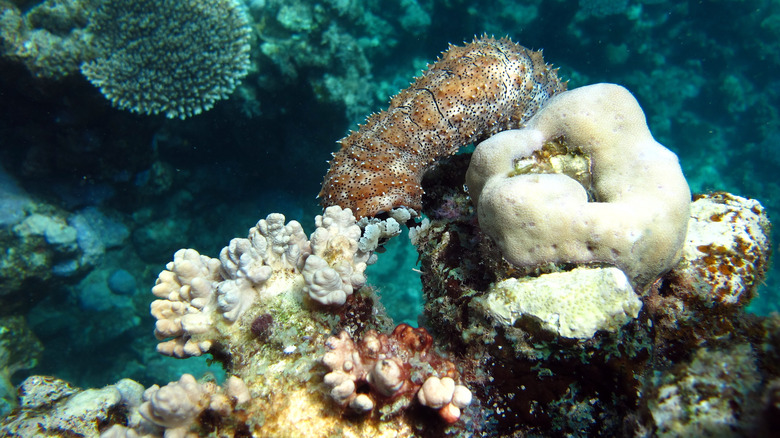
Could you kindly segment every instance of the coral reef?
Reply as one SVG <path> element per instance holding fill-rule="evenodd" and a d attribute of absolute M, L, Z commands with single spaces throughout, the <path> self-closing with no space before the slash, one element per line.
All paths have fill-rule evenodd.
<path fill-rule="evenodd" d="M 257 300 L 268 299 L 300 288 L 308 298 L 324 305 L 344 305 L 348 296 L 365 284 L 364 271 L 374 248 L 358 249 L 361 231 L 350 211 L 333 206 L 315 219 L 317 227 L 308 241 L 300 225 L 296 220 L 285 224 L 283 214 L 271 214 L 251 229 L 247 239 L 234 239 L 222 251 L 219 259 L 209 258 L 192 249 L 180 249 L 160 275 L 152 292 L 161 299 L 152 302 L 152 314 L 157 319 L 155 334 L 160 339 L 174 338 L 159 343 L 158 352 L 178 357 L 198 356 L 212 348 L 214 327 L 220 320 L 230 324 L 240 319 Z"/>
<path fill-rule="evenodd" d="M 21 409 L 14 412 L 6 418 L 0 428 L 2 434 L 9 437 L 60 436 L 67 434 L 74 436 L 96 437 L 100 435 L 101 425 L 113 423 L 117 419 L 116 415 L 126 406 L 131 407 L 138 405 L 144 388 L 138 383 L 125 379 L 113 385 L 99 389 L 80 390 L 59 379 L 39 376 L 33 376 L 26 379 L 18 388 Z"/>
<path fill-rule="evenodd" d="M 463 47 L 452 46 L 412 84 L 391 99 L 389 109 L 368 118 L 365 125 L 340 141 L 341 148 L 332 159 L 319 196 L 324 206 L 337 205 L 350 209 L 359 217 L 371 216 L 402 206 L 419 211 L 422 192 L 420 182 L 424 173 L 441 158 L 455 153 L 460 147 L 500 131 L 524 125 L 545 100 L 567 87 L 558 80 L 556 71 L 544 63 L 541 52 L 533 52 L 508 40 L 482 37 Z"/>
<path fill-rule="evenodd" d="M 0 317 L 0 416 L 6 416 L 13 408 L 17 407 L 16 390 L 12 382 L 12 375 L 18 371 L 33 368 L 38 363 L 43 346 L 26 324 L 25 320 L 21 315 Z"/>
<path fill-rule="evenodd" d="M 80 390 L 55 382 L 54 386 L 68 389 L 45 405 L 52 418 L 42 419 L 40 405 L 26 406 L 6 419 L 1 429 L 8 436 L 24 436 L 34 430 L 42 437 L 64 432 L 106 437 L 171 436 L 211 433 L 245 436 L 297 436 L 302 433 L 341 434 L 348 436 L 414 436 L 416 430 L 464 430 L 460 419 L 471 402 L 471 391 L 463 384 L 456 363 L 433 350 L 433 340 L 425 330 L 402 325 L 384 335 L 391 326 L 371 288 L 363 287 L 365 262 L 371 260 L 377 239 L 365 237 L 350 211 L 333 205 L 315 220 L 317 228 L 307 240 L 299 223 L 272 213 L 250 230 L 248 239 L 233 239 L 216 260 L 189 249 L 179 250 L 158 278 L 151 310 L 157 321 L 154 334 L 161 340 L 157 350 L 166 356 L 189 357 L 209 353 L 231 374 L 221 391 L 210 381 L 197 382 L 190 374 L 162 387 L 154 385 L 141 394 L 135 382 L 132 391 L 123 388 L 130 381 L 96 390 Z M 308 278 L 306 267 L 312 258 L 351 282 L 338 281 L 338 290 L 344 294 L 344 303 L 323 302 L 312 291 L 318 275 Z M 364 413 L 366 421 L 345 423 L 340 405 L 327 394 L 359 400 L 349 404 Z M 442 419 L 429 425 L 419 413 L 432 407 Z M 390 236 L 399 225 L 392 219 L 389 223 L 370 222 Z M 23 393 L 38 394 L 45 379 L 32 380 Z M 342 331 L 341 338 L 327 339 L 330 333 Z M 362 339 L 354 344 L 347 331 Z M 354 383 L 348 393 L 343 382 Z M 328 374 L 325 366 L 341 372 Z M 364 385 L 373 388 L 364 394 Z M 334 376 L 342 377 L 336 385 Z"/>
<path fill-rule="evenodd" d="M 73 214 L 45 203 L 35 202 L 28 198 L 22 208 L 16 211 L 17 216 L 0 228 L 0 241 L 6 250 L 0 255 L 0 298 L 3 302 L 4 312 L 11 312 L 21 307 L 33 305 L 29 300 L 42 294 L 46 286 L 62 285 L 76 282 L 93 270 L 108 248 L 122 244 L 128 237 L 127 227 L 108 218 L 95 208 L 88 208 Z M 23 300 L 17 298 L 23 293 L 28 299 Z"/>
<path fill-rule="evenodd" d="M 87 31 L 91 33 L 97 54 L 94 59 L 81 65 L 81 72 L 117 108 L 145 114 L 162 114 L 170 118 L 177 117 L 183 119 L 211 109 L 216 101 L 226 98 L 248 72 L 251 34 L 249 19 L 242 4 L 236 0 L 190 1 L 186 0 L 134 1 L 102 1 L 90 20 Z"/>
<path fill-rule="evenodd" d="M 83 387 L 101 387 L 126 375 L 143 384 L 124 381 L 100 390 L 82 390 L 51 379 L 35 378 L 21 386 L 21 403 L 0 435 L 71 436 L 121 435 L 282 436 L 330 435 L 357 436 L 677 436 L 693 434 L 771 436 L 780 428 L 780 320 L 746 313 L 746 306 L 762 315 L 778 309 L 777 280 L 769 275 L 769 220 L 778 209 L 777 155 L 780 6 L 769 0 L 739 2 L 585 1 L 440 1 L 246 0 L 259 43 L 251 51 L 252 70 L 230 99 L 192 121 L 138 116 L 113 109 L 81 75 L 68 75 L 93 56 L 85 29 L 96 2 L 85 0 L 0 0 L 0 134 L 0 161 L 33 195 L 0 197 L 0 229 L 10 265 L 3 280 L 24 280 L 3 302 L 3 311 L 23 314 L 46 347 L 35 368 L 9 377 L 13 385 L 29 374 L 55 374 Z M 390 252 L 362 273 L 351 236 L 336 247 L 349 249 L 340 266 L 315 267 L 324 282 L 311 282 L 330 305 L 318 303 L 304 289 L 303 266 L 286 264 L 288 252 L 260 251 L 270 235 L 257 232 L 218 258 L 224 243 L 258 219 L 258 210 L 278 211 L 307 225 L 318 212 L 311 196 L 322 175 L 327 146 L 417 72 L 447 42 L 480 32 L 512 36 L 556 63 L 575 86 L 603 81 L 624 84 L 643 105 L 654 137 L 678 154 L 693 192 L 710 192 L 694 197 L 681 261 L 656 280 L 630 291 L 611 266 L 559 262 L 528 267 L 508 263 L 493 239 L 482 231 L 464 183 L 469 154 L 439 159 L 423 178 L 422 223 L 410 235 L 423 252 L 420 272 L 410 269 L 417 254 Z M 355 387 L 376 406 L 362 415 L 335 402 L 325 381 L 328 338 L 346 331 L 358 346 L 368 333 L 393 337 L 382 303 L 408 323 L 427 327 L 437 354 L 456 365 L 458 378 L 423 377 L 417 395 L 386 399 L 395 375 L 392 364 Z M 215 287 L 205 312 L 198 305 L 199 282 L 178 285 L 185 324 L 201 356 L 181 361 L 155 353 L 149 332 L 149 294 L 132 294 L 132 280 L 115 272 L 128 271 L 138 285 L 151 284 L 163 263 L 181 246 L 200 249 L 179 263 L 220 267 L 202 278 Z M 209 377 L 179 384 L 183 371 L 200 377 L 207 359 L 241 376 L 252 398 L 227 410 L 201 401 L 182 411 L 188 421 L 167 428 L 146 420 L 140 412 L 145 386 L 159 394 L 187 394 L 186 388 L 217 388 Z M 78 246 L 52 246 L 43 233 L 14 244 L 14 225 L 37 213 L 76 231 Z M 389 214 L 396 222 L 359 222 L 358 251 L 377 252 L 406 220 Z M 563 280 L 590 269 L 611 282 L 606 289 L 568 291 Z M 89 229 L 98 216 L 96 210 L 127 227 L 116 237 Z M 426 314 L 417 319 L 419 278 L 426 284 Z M 30 260 L 43 282 L 16 270 L 27 266 L 13 260 Z M 525 287 L 553 283 L 555 292 L 526 294 Z M 57 277 L 47 266 L 80 268 Z M 564 148 L 547 146 L 553 165 Z M 20 326 L 11 324 L 6 339 L 15 339 Z M 39 402 L 26 397 L 40 383 Z M 588 162 L 567 152 L 581 168 Z"/>
<path fill-rule="evenodd" d="M 383 418 L 388 418 L 407 408 L 413 402 L 415 393 L 421 404 L 438 410 L 440 416 L 451 424 L 459 419 L 461 410 L 470 404 L 472 394 L 464 385 L 454 383 L 458 373 L 455 364 L 444 359 L 431 350 L 433 339 L 424 328 L 416 329 L 406 324 L 400 324 L 389 336 L 372 330 L 365 332 L 356 344 L 345 330 L 338 337 L 330 337 L 326 343 L 330 349 L 323 357 L 322 361 L 332 371 L 324 376 L 324 382 L 331 387 L 330 395 L 336 402 L 362 414 L 371 411 L 381 403 L 386 406 L 378 406 Z M 359 388 L 367 384 L 369 391 L 358 392 Z"/>
<path fill-rule="evenodd" d="M 622 87 L 609 84 L 597 84 L 561 93 L 549 100 L 522 130 L 505 131 L 477 145 L 466 178 L 466 183 L 477 208 L 480 228 L 496 242 L 505 258 L 517 266 L 534 268 L 547 263 L 607 263 L 620 267 L 634 283 L 644 287 L 677 263 L 684 240 L 689 216 L 690 192 L 675 154 L 654 140 L 647 127 L 643 111 L 630 93 Z"/>
<path fill-rule="evenodd" d="M 732 430 L 762 434 L 772 421 L 765 409 L 773 391 L 756 383 L 775 380 L 778 372 L 765 352 L 775 351 L 777 316 L 764 320 L 744 313 L 743 307 L 756 291 L 755 275 L 762 276 L 768 265 L 770 228 L 763 208 L 758 202 L 723 193 L 695 196 L 681 260 L 667 273 L 637 291 L 625 290 L 629 305 L 621 305 L 618 299 L 602 303 L 603 296 L 628 280 L 590 287 L 588 282 L 575 278 L 582 269 L 571 263 L 548 264 L 529 273 L 506 261 L 499 246 L 481 230 L 474 209 L 463 202 L 469 198 L 462 184 L 469 165 L 468 156 L 458 156 L 444 162 L 424 179 L 423 213 L 436 218 L 422 223 L 412 234 L 421 256 L 427 324 L 436 340 L 441 339 L 448 351 L 459 351 L 467 359 L 462 367 L 482 371 L 469 377 L 474 381 L 501 382 L 470 385 L 492 422 L 486 429 L 493 435 L 510 436 L 520 434 L 601 436 L 645 434 L 654 431 L 665 436 L 686 436 L 686 432 L 733 434 Z M 600 312 L 608 315 L 599 325 L 575 318 L 579 312 L 598 321 Z M 728 372 L 714 364 L 730 354 L 734 358 Z M 434 213 L 457 204 L 460 214 L 443 216 Z M 733 286 L 735 295 L 747 300 L 721 299 L 727 287 Z M 728 277 L 728 286 L 719 286 Z M 653 412 L 650 419 L 642 412 Z"/>
<path fill-rule="evenodd" d="M 92 46 L 92 34 L 86 29 L 90 13 L 101 0 L 47 0 L 24 12 L 15 5 L 10 4 L 6 1 L 0 2 L 0 55 L 24 64 L 31 73 L 39 78 L 60 79 L 76 71 L 83 62 L 89 60 L 95 53 Z"/>
<path fill-rule="evenodd" d="M 251 95 L 275 92 L 286 84 L 304 84 L 320 103 L 341 107 L 349 123 L 357 123 L 390 93 L 405 85 L 408 75 L 395 72 L 389 77 L 376 78 L 378 71 L 402 41 L 426 36 L 431 24 L 432 3 L 407 0 L 389 5 L 376 2 L 293 0 L 250 0 L 248 4 L 260 38 L 257 60 L 261 77 L 256 85 L 248 81 L 244 89 Z M 275 111 L 274 106 L 260 105 L 263 114 Z M 409 64 L 407 70 L 411 75 L 414 70 Z M 250 108 L 246 112 L 256 115 L 256 111 Z"/>

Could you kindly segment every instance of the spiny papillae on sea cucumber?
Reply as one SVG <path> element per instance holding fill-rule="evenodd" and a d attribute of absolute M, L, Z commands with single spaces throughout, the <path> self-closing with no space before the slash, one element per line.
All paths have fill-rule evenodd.
<path fill-rule="evenodd" d="M 441 158 L 454 154 L 460 147 L 483 139 L 503 130 L 521 127 L 548 98 L 566 89 L 566 83 L 559 80 L 557 71 L 544 63 L 541 51 L 531 51 L 505 38 L 481 37 L 462 47 L 453 45 L 410 86 L 393 97 L 387 110 L 369 116 L 365 124 L 340 141 L 341 149 L 334 155 L 319 195 L 324 206 L 338 205 L 352 210 L 356 217 L 369 217 L 402 206 L 420 211 L 423 191 L 420 185 L 423 174 Z"/>

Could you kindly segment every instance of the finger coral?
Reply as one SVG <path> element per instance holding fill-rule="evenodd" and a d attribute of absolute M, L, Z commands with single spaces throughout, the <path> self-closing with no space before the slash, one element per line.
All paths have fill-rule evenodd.
<path fill-rule="evenodd" d="M 471 403 L 471 392 L 464 386 L 455 382 L 459 374 L 454 364 L 432 351 L 433 339 L 424 328 L 413 328 L 405 323 L 396 327 L 390 335 L 382 334 L 372 330 L 367 331 L 357 343 L 344 330 L 338 335 L 328 339 L 327 345 L 330 350 L 323 356 L 322 362 L 332 371 L 325 376 L 324 381 L 331 389 L 330 395 L 339 405 L 347 406 L 357 413 L 365 413 L 371 411 L 378 405 L 390 406 L 381 413 L 387 416 L 407 407 L 412 403 L 415 393 L 420 404 L 438 410 L 441 417 L 450 424 L 457 421 L 460 416 L 460 410 Z M 367 385 L 369 389 L 365 391 L 358 388 Z"/>
<path fill-rule="evenodd" d="M 92 18 L 88 31 L 93 35 L 98 54 L 95 59 L 82 65 L 81 70 L 85 76 L 115 107 L 143 114 L 163 114 L 170 118 L 184 118 L 199 114 L 212 108 L 216 101 L 226 98 L 248 72 L 251 31 L 248 17 L 241 2 L 234 0 L 162 0 L 158 1 L 104 0 Z"/>
<path fill-rule="evenodd" d="M 423 175 L 438 159 L 454 154 L 460 147 L 503 130 L 522 126 L 549 97 L 566 89 L 566 84 L 559 81 L 556 71 L 544 63 L 541 52 L 534 52 L 505 39 L 482 37 L 462 47 L 452 46 L 411 85 L 391 99 L 389 109 L 368 118 L 365 125 L 340 141 L 341 148 L 332 159 L 319 196 L 324 206 L 336 205 L 351 209 L 359 219 L 402 206 L 420 211 L 422 192 L 420 184 Z"/>
<path fill-rule="evenodd" d="M 258 300 L 267 300 L 284 293 L 299 299 L 304 296 L 321 305 L 342 305 L 353 292 L 363 286 L 366 280 L 364 273 L 378 242 L 359 244 L 362 232 L 350 210 L 334 206 L 315 218 L 316 229 L 308 240 L 298 221 L 285 222 L 284 215 L 274 213 L 261 220 L 250 230 L 247 238 L 235 238 L 221 251 L 219 259 L 210 258 L 192 249 L 183 249 L 176 252 L 173 259 L 159 275 L 152 292 L 158 299 L 151 304 L 152 315 L 156 318 L 155 335 L 160 341 L 158 351 L 163 354 L 179 357 L 199 356 L 212 348 L 218 336 L 215 326 L 218 322 L 232 324 L 240 320 Z"/>
<path fill-rule="evenodd" d="M 654 140 L 647 127 L 643 111 L 630 93 L 624 87 L 608 84 L 597 84 L 565 92 L 549 100 L 522 130 L 505 131 L 477 145 L 465 179 L 476 206 L 480 228 L 495 240 L 505 258 L 517 266 L 538 266 L 548 263 L 607 263 L 618 267 L 625 272 L 634 284 L 644 286 L 674 266 L 679 259 L 688 224 L 691 194 L 676 155 Z"/>

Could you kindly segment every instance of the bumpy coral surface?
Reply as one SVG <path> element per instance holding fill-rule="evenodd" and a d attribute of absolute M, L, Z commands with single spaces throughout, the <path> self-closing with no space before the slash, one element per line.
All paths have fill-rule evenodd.
<path fill-rule="evenodd" d="M 538 266 L 547 263 L 606 263 L 615 265 L 624 271 L 635 285 L 645 286 L 675 265 L 684 242 L 689 217 L 690 191 L 675 154 L 653 139 L 645 121 L 644 113 L 628 90 L 613 84 L 596 84 L 564 92 L 547 101 L 524 129 L 502 132 L 479 144 L 474 153 L 465 179 L 477 209 L 480 228 L 495 240 L 506 259 L 517 266 Z"/>
<path fill-rule="evenodd" d="M 414 436 L 414 429 L 463 428 L 464 409 L 471 403 L 471 391 L 463 384 L 456 364 L 433 351 L 433 340 L 426 330 L 400 325 L 389 334 L 382 333 L 389 325 L 370 288 L 363 287 L 366 263 L 372 262 L 379 241 L 396 233 L 399 225 L 392 217 L 386 221 L 363 221 L 369 232 L 363 232 L 349 209 L 332 206 L 315 219 L 316 229 L 307 240 L 298 221 L 286 222 L 282 214 L 270 214 L 249 231 L 249 237 L 233 239 L 222 251 L 219 260 L 205 256 L 192 249 L 180 250 L 159 276 L 153 292 L 159 299 L 152 303 L 152 313 L 157 319 L 155 334 L 161 341 L 158 352 L 182 358 L 209 353 L 236 377 L 226 383 L 225 394 L 188 376 L 161 388 L 148 388 L 142 401 L 128 407 L 127 428 L 115 426 L 104 437 L 128 436 L 152 428 L 152 436 L 184 436 L 192 432 L 282 437 L 310 435 L 375 436 Z M 427 425 L 417 414 L 435 408 L 440 420 Z M 343 419 L 358 412 L 364 414 L 364 421 L 351 423 Z M 398 219 L 409 216 L 397 212 Z M 360 340 L 353 343 L 350 333 Z M 342 335 L 327 339 L 334 332 Z"/>
<path fill-rule="evenodd" d="M 80 67 L 82 72 L 103 94 L 116 107 L 144 114 L 163 114 L 170 118 L 184 118 L 199 114 L 212 108 L 215 102 L 228 96 L 248 72 L 251 31 L 248 17 L 242 4 L 235 0 L 184 1 L 178 0 L 148 1 L 129 1 L 115 0 L 102 3 L 93 17 L 89 29 L 98 48 L 98 57 Z"/>
<path fill-rule="evenodd" d="M 586 339 L 592 337 L 598 330 L 615 331 L 637 316 L 642 306 L 640 299 L 634 292 L 625 274 L 617 268 L 577 268 L 571 271 L 545 274 L 538 277 L 518 279 L 510 278 L 493 284 L 486 295 L 477 299 L 480 304 L 491 317 L 508 326 L 514 325 L 517 320 L 524 317 L 538 320 L 542 328 L 564 337 Z"/>
<path fill-rule="evenodd" d="M 259 221 L 249 232 L 248 238 L 235 238 L 221 252 L 219 259 L 210 258 L 192 249 L 183 249 L 176 252 L 173 259 L 160 274 L 152 292 L 158 299 L 151 304 L 152 314 L 156 319 L 155 334 L 162 341 L 158 346 L 158 351 L 164 354 L 179 357 L 198 356 L 208 351 L 215 341 L 216 325 L 221 322 L 232 324 L 242 318 L 257 300 L 266 300 L 285 293 L 297 300 L 302 298 L 299 293 L 323 305 L 343 305 L 348 297 L 365 283 L 364 272 L 376 246 L 364 246 L 360 249 L 359 241 L 362 232 L 350 210 L 333 206 L 315 218 L 317 228 L 308 241 L 300 224 L 296 220 L 286 223 L 283 215 L 274 213 Z"/>
<path fill-rule="evenodd" d="M 691 206 L 691 219 L 683 252 L 683 261 L 672 272 L 676 285 L 682 286 L 708 307 L 718 304 L 745 305 L 755 296 L 759 279 L 763 278 L 768 268 L 771 226 L 764 207 L 756 200 L 745 198 L 727 193 L 721 192 L 697 196 Z"/>
<path fill-rule="evenodd" d="M 357 343 L 345 330 L 338 337 L 329 337 L 327 344 L 330 350 L 323 357 L 323 362 L 332 371 L 325 376 L 324 382 L 331 387 L 330 396 L 338 403 L 360 413 L 372 411 L 379 404 L 384 417 L 398 414 L 398 410 L 407 408 L 414 400 L 415 393 L 421 405 L 436 409 L 444 420 L 450 423 L 457 421 L 460 416 L 460 409 L 464 408 L 471 402 L 471 393 L 464 385 L 456 384 L 459 374 L 454 364 L 431 350 L 433 339 L 424 328 L 416 329 L 406 324 L 400 324 L 389 336 L 372 330 L 366 332 Z M 369 391 L 362 391 L 359 387 L 368 385 Z"/>
<path fill-rule="evenodd" d="M 412 234 L 421 254 L 426 320 L 437 342 L 444 342 L 448 351 L 464 352 L 463 370 L 480 370 L 474 374 L 463 371 L 465 383 L 474 390 L 483 415 L 495 421 L 474 436 L 645 436 L 656 433 L 671 436 L 703 434 L 766 436 L 775 411 L 776 389 L 758 384 L 777 377 L 778 319 L 763 320 L 739 311 L 754 293 L 757 278 L 763 278 L 770 245 L 764 209 L 758 202 L 722 193 L 694 197 L 682 261 L 637 295 L 642 304 L 611 323 L 597 328 L 593 336 L 577 338 L 556 329 L 569 327 L 562 312 L 514 318 L 527 309 L 544 306 L 544 298 L 515 294 L 516 300 L 498 300 L 492 311 L 485 303 L 505 281 L 534 282 L 550 277 L 548 272 L 570 274 L 575 264 L 552 264 L 529 271 L 520 269 L 505 260 L 499 247 L 480 228 L 462 183 L 470 157 L 459 155 L 443 162 L 425 177 L 423 213 L 434 219 L 425 222 Z M 609 312 L 609 306 L 599 304 L 599 311 Z M 601 299 L 594 292 L 590 305 Z M 713 275 L 722 269 L 732 275 Z M 458 214 L 438 214 L 445 209 Z M 720 250 L 706 252 L 710 246 Z"/>
<path fill-rule="evenodd" d="M 38 3 L 31 7 L 27 6 L 20 9 L 6 1 L 0 3 L 0 57 L 7 57 L 23 63 L 33 75 L 40 78 L 61 79 L 77 70 L 81 63 L 94 57 L 94 48 L 91 43 L 91 35 L 85 28 L 91 11 L 100 0 L 59 0 L 28 3 Z"/>
<path fill-rule="evenodd" d="M 340 141 L 341 148 L 331 161 L 320 195 L 323 206 L 338 205 L 351 209 L 357 217 L 372 216 L 402 205 L 420 211 L 422 192 L 420 184 L 423 174 L 439 159 L 455 153 L 460 147 L 500 131 L 521 126 L 533 115 L 543 101 L 567 87 L 558 79 L 556 71 L 544 63 L 541 52 L 531 51 L 508 40 L 483 37 L 461 47 L 451 45 L 448 51 L 409 87 L 393 97 L 387 110 L 369 117 L 365 125 Z"/>

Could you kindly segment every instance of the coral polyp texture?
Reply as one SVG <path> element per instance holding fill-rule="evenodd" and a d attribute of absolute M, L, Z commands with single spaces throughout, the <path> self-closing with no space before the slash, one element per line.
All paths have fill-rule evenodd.
<path fill-rule="evenodd" d="M 300 295 L 292 298 L 300 300 L 306 298 L 323 305 L 342 305 L 353 292 L 365 283 L 364 271 L 376 246 L 359 249 L 358 241 L 362 232 L 350 210 L 333 206 L 315 219 L 317 227 L 309 241 L 297 220 L 286 223 L 283 215 L 276 213 L 269 215 L 249 231 L 248 238 L 235 238 L 221 252 L 219 260 L 202 255 L 193 249 L 183 249 L 176 252 L 173 259 L 160 274 L 152 291 L 159 299 L 151 303 L 152 315 L 156 318 L 155 335 L 162 341 L 158 346 L 159 353 L 179 357 L 198 356 L 209 350 L 215 341 L 216 325 L 222 323 L 231 324 L 239 320 L 259 300 L 266 300 L 291 291 L 300 291 Z"/>
<path fill-rule="evenodd" d="M 691 206 L 691 219 L 683 252 L 683 262 L 672 271 L 676 283 L 685 284 L 706 306 L 723 305 L 744 305 L 754 297 L 757 289 L 768 268 L 769 254 L 765 249 L 771 246 L 769 240 L 771 225 L 764 208 L 758 201 L 722 192 L 697 196 Z"/>
<path fill-rule="evenodd" d="M 242 3 L 236 0 L 143 0 L 104 0 L 92 16 L 88 31 L 92 34 L 97 53 L 94 59 L 81 65 L 81 72 L 115 107 L 143 114 L 162 114 L 170 118 L 186 118 L 208 110 L 219 100 L 226 98 L 249 71 L 251 31 L 248 16 Z"/>
<path fill-rule="evenodd" d="M 322 205 L 337 205 L 351 209 L 357 217 L 371 216 L 402 206 L 419 211 L 423 192 L 420 184 L 423 174 L 441 158 L 454 154 L 460 147 L 503 130 L 523 126 L 546 99 L 564 90 L 567 86 L 559 80 L 556 70 L 544 63 L 541 52 L 532 51 L 508 40 L 482 37 L 462 47 L 452 46 L 412 84 L 392 98 L 388 109 L 370 116 L 363 126 L 340 141 L 341 148 L 333 157 L 320 194 Z"/>
<path fill-rule="evenodd" d="M 678 262 L 689 219 L 690 191 L 675 154 L 654 140 L 646 124 L 643 111 L 626 88 L 610 84 L 597 84 L 564 92 L 549 100 L 522 130 L 509 130 L 496 135 L 477 145 L 465 180 L 477 208 L 480 228 L 495 240 L 507 260 L 518 266 L 534 267 L 550 263 L 605 263 L 619 266 L 635 284 L 647 285 Z"/>
<path fill-rule="evenodd" d="M 330 349 L 323 357 L 322 362 L 332 370 L 325 376 L 324 381 L 331 389 L 331 397 L 338 403 L 358 413 L 367 413 L 376 408 L 381 412 L 383 417 L 390 417 L 414 402 L 415 394 L 421 405 L 435 409 L 446 422 L 453 423 L 459 419 L 461 410 L 471 403 L 471 392 L 464 386 L 455 382 L 459 375 L 455 364 L 441 357 L 432 350 L 433 339 L 424 328 L 414 328 L 406 324 L 400 324 L 389 336 L 372 330 L 366 331 L 356 343 L 345 330 L 338 336 L 329 338 L 327 344 Z M 369 391 L 359 391 L 359 387 L 368 385 Z"/>

